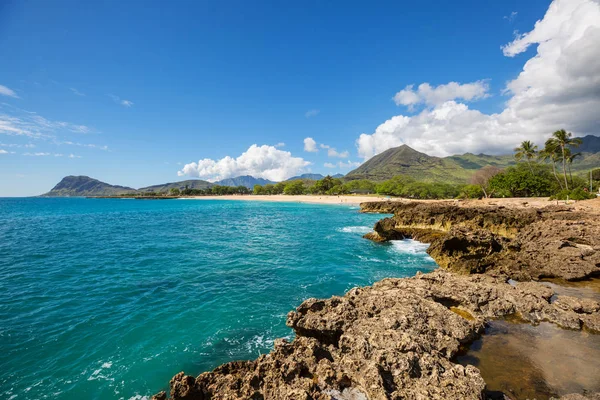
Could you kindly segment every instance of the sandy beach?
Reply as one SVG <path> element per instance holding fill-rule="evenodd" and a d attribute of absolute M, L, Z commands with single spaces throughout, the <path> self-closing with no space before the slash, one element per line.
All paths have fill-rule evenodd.
<path fill-rule="evenodd" d="M 358 205 L 363 202 L 384 201 L 407 202 L 441 202 L 452 203 L 459 206 L 467 207 L 476 205 L 481 206 L 501 206 L 513 208 L 534 207 L 543 207 L 551 205 L 566 205 L 565 201 L 550 201 L 547 197 L 531 198 L 500 198 L 480 199 L 458 200 L 420 200 L 400 198 L 391 198 L 386 196 L 372 195 L 342 195 L 338 196 L 320 195 L 225 195 L 223 196 L 203 196 L 187 197 L 184 199 L 203 200 L 226 200 L 249 201 L 288 202 L 319 204 L 337 204 Z M 596 209 L 600 208 L 600 198 L 596 200 L 578 201 L 571 201 L 567 204 L 577 208 L 591 208 Z"/>
<path fill-rule="evenodd" d="M 392 200 L 394 199 L 389 199 L 384 196 L 380 196 L 374 195 L 370 196 L 366 195 L 359 196 L 349 195 L 334 196 L 322 195 L 225 195 L 221 196 L 201 196 L 187 197 L 184 199 L 205 200 L 227 200 L 250 201 L 288 202 L 319 204 L 339 204 L 358 205 L 363 202 L 372 201 L 377 201 Z"/>

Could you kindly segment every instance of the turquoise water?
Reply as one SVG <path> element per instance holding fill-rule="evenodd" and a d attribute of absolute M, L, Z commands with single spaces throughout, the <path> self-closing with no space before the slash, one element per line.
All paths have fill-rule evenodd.
<path fill-rule="evenodd" d="M 292 331 L 285 326 L 285 314 L 307 298 L 340 295 L 354 286 L 370 284 L 385 277 L 400 277 L 435 268 L 434 262 L 424 253 L 425 245 L 405 240 L 381 246 L 360 237 L 382 216 L 359 214 L 355 207 L 258 202 L 177 200 L 153 201 L 102 199 L 0 199 L 0 399 L 140 399 L 167 387 L 170 377 L 181 370 L 196 374 L 231 360 L 252 358 L 269 351 L 275 338 L 292 336 Z"/>

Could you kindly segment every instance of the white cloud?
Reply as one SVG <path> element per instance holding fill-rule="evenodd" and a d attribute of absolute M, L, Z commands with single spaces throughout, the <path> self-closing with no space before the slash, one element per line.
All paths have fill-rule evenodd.
<path fill-rule="evenodd" d="M 25 136 L 33 138 L 49 138 L 54 137 L 56 132 L 65 131 L 86 134 L 92 132 L 91 128 L 87 126 L 63 121 L 55 121 L 49 120 L 35 113 L 15 108 L 11 108 L 11 115 L 7 114 L 0 114 L 0 134 L 19 136 Z"/>
<path fill-rule="evenodd" d="M 320 113 L 320 110 L 316 109 L 311 109 L 305 113 L 305 117 L 308 118 L 314 117 Z"/>
<path fill-rule="evenodd" d="M 16 92 L 6 86 L 0 85 L 0 95 L 2 95 L 15 98 L 19 98 L 19 97 L 16 93 Z"/>
<path fill-rule="evenodd" d="M 281 148 L 285 147 L 285 143 L 281 142 L 278 143 L 273 146 L 277 148 Z"/>
<path fill-rule="evenodd" d="M 362 164 L 359 162 L 354 162 L 350 161 L 344 162 L 340 161 L 337 163 L 324 163 L 324 167 L 333 169 L 335 168 L 344 169 L 356 168 Z"/>
<path fill-rule="evenodd" d="M 317 144 L 315 140 L 313 138 L 309 137 L 308 137 L 304 139 L 304 151 L 309 152 L 318 152 Z"/>
<path fill-rule="evenodd" d="M 113 94 L 109 94 L 108 96 L 113 99 L 114 102 L 118 104 L 127 108 L 129 108 L 133 106 L 134 104 L 132 101 L 124 99 L 121 99 L 120 97 Z"/>
<path fill-rule="evenodd" d="M 544 18 L 536 23 L 532 31 L 518 36 L 514 41 L 501 48 L 506 56 L 513 57 L 525 51 L 529 46 L 537 45 L 537 52 L 525 64 L 517 78 L 507 83 L 505 93 L 510 96 L 501 112 L 493 114 L 487 114 L 470 108 L 465 104 L 451 100 L 438 104 L 434 101 L 428 101 L 417 91 L 411 89 L 402 95 L 401 104 L 409 105 L 424 102 L 431 106 L 412 116 L 397 115 L 382 124 L 371 134 L 361 134 L 356 142 L 359 153 L 362 157 L 368 158 L 387 149 L 404 143 L 426 153 L 440 156 L 468 152 L 507 153 L 522 141 L 527 139 L 541 145 L 553 131 L 564 128 L 578 136 L 589 134 L 599 135 L 600 117 L 600 36 L 600 0 L 555 0 L 551 4 Z M 449 96 L 434 97 L 438 99 Z"/>
<path fill-rule="evenodd" d="M 9 152 L 3 149 L 0 149 L 0 154 L 9 154 Z"/>
<path fill-rule="evenodd" d="M 75 88 L 70 88 L 70 91 L 76 95 L 79 96 L 85 96 L 85 94 L 79 91 Z"/>
<path fill-rule="evenodd" d="M 465 101 L 470 101 L 488 97 L 489 83 L 483 79 L 479 81 L 462 84 L 455 82 L 451 82 L 434 87 L 427 83 L 423 83 L 418 86 L 417 90 L 414 90 L 414 85 L 409 85 L 395 95 L 393 99 L 397 105 L 409 106 L 409 108 L 418 104 L 425 104 L 429 106 L 433 106 L 438 105 L 450 100 L 461 99 Z"/>
<path fill-rule="evenodd" d="M 348 158 L 349 156 L 349 152 L 347 151 L 339 152 L 334 148 L 328 145 L 322 144 L 320 144 L 320 148 L 327 149 L 328 156 L 331 157 L 344 158 Z"/>
<path fill-rule="evenodd" d="M 518 14 L 518 12 L 514 11 L 509 15 L 502 18 L 505 19 L 509 21 L 509 22 L 513 22 L 517 16 Z"/>
<path fill-rule="evenodd" d="M 60 145 L 70 145 L 74 146 L 90 148 L 97 149 L 105 151 L 110 151 L 108 146 L 105 145 L 89 144 L 82 143 L 69 141 L 55 141 L 55 144 Z"/>
<path fill-rule="evenodd" d="M 292 176 L 299 174 L 311 163 L 301 158 L 292 156 L 290 152 L 280 150 L 273 146 L 264 145 L 260 146 L 254 144 L 237 158 L 233 158 L 228 156 L 216 161 L 211 159 L 204 159 L 197 162 L 186 164 L 178 173 L 179 177 L 186 175 L 214 181 L 242 175 L 250 175 L 256 178 L 262 178 L 274 181 L 282 181 Z"/>
<path fill-rule="evenodd" d="M 83 157 L 79 155 L 75 155 L 71 153 L 68 157 L 72 159 L 77 158 L 81 158 Z"/>
<path fill-rule="evenodd" d="M 33 153 L 25 152 L 27 153 L 23 153 L 23 155 L 28 156 L 50 156 L 51 154 L 52 153 L 44 152 L 39 152 Z"/>

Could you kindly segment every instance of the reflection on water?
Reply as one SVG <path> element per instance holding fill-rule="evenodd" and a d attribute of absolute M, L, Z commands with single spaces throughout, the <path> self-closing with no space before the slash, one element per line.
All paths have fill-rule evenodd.
<path fill-rule="evenodd" d="M 492 321 L 486 329 L 486 334 L 472 344 L 467 352 L 457 357 L 457 362 L 463 365 L 473 365 L 479 368 L 489 391 L 500 391 L 514 399 L 548 399 L 553 396 L 560 396 L 572 393 L 591 393 L 600 391 L 600 336 L 580 331 L 573 331 L 561 329 L 550 323 L 541 323 L 538 327 L 527 324 L 516 324 L 505 321 Z"/>
<path fill-rule="evenodd" d="M 552 288 L 556 295 L 563 295 L 581 298 L 589 298 L 600 302 L 600 278 L 591 278 L 583 281 L 567 281 L 559 279 L 549 279 L 542 282 L 543 284 Z"/>

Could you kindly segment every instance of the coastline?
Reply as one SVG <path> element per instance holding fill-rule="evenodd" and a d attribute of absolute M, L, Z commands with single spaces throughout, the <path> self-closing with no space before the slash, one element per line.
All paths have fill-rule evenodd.
<path fill-rule="evenodd" d="M 548 197 L 530 198 L 505 198 L 471 199 L 462 200 L 454 199 L 434 199 L 430 200 L 412 199 L 379 195 L 341 195 L 337 196 L 333 195 L 223 195 L 219 196 L 192 196 L 180 197 L 177 199 L 192 200 L 224 200 L 247 201 L 288 202 L 314 204 L 339 204 L 358 205 L 362 203 L 375 202 L 421 203 L 437 204 L 435 203 L 450 204 L 467 207 L 476 206 L 499 206 L 523 208 L 524 207 L 542 207 L 550 205 L 556 205 L 557 201 L 549 201 Z M 572 201 L 568 204 L 576 204 L 576 202 Z M 564 205 L 565 201 L 561 201 L 560 204 Z"/>
<path fill-rule="evenodd" d="M 401 201 L 394 199 L 390 199 L 383 196 L 374 195 L 370 196 L 364 195 L 342 195 L 338 196 L 320 195 L 222 195 L 220 196 L 204 196 L 182 197 L 178 199 L 189 200 L 224 200 L 247 201 L 285 202 L 313 204 L 327 204 L 348 205 L 357 206 L 361 203 L 366 202 L 389 201 Z"/>
<path fill-rule="evenodd" d="M 296 332 L 293 342 L 277 339 L 272 352 L 252 361 L 233 361 L 195 377 L 179 373 L 170 380 L 170 398 L 191 400 L 245 398 L 266 399 L 313 399 L 422 398 L 481 399 L 491 395 L 479 370 L 471 365 L 464 366 L 455 363 L 455 357 L 484 333 L 484 328 L 489 322 L 499 319 L 517 320 L 535 326 L 544 321 L 574 331 L 584 330 L 590 334 L 600 333 L 600 303 L 591 299 L 564 295 L 538 281 L 549 276 L 576 281 L 592 278 L 599 273 L 599 200 L 557 205 L 545 199 L 497 199 L 466 201 L 412 201 L 381 198 L 360 206 L 363 212 L 394 214 L 393 218 L 385 218 L 375 225 L 375 233 L 365 236 L 377 242 L 411 237 L 432 244 L 429 253 L 440 266 L 435 271 L 410 278 L 385 279 L 370 286 L 352 289 L 343 296 L 334 296 L 328 299 L 308 299 L 287 315 L 287 325 Z M 597 398 L 576 394 L 562 398 L 575 399 Z M 158 400 L 167 399 L 167 392 L 160 392 L 152 398 Z M 299 196 L 285 196 L 287 201 L 300 201 Z M 245 200 L 266 200 L 261 196 L 253 196 Z M 323 198 L 312 196 L 313 202 L 323 202 Z M 536 249 L 526 246 L 531 241 Z"/>

